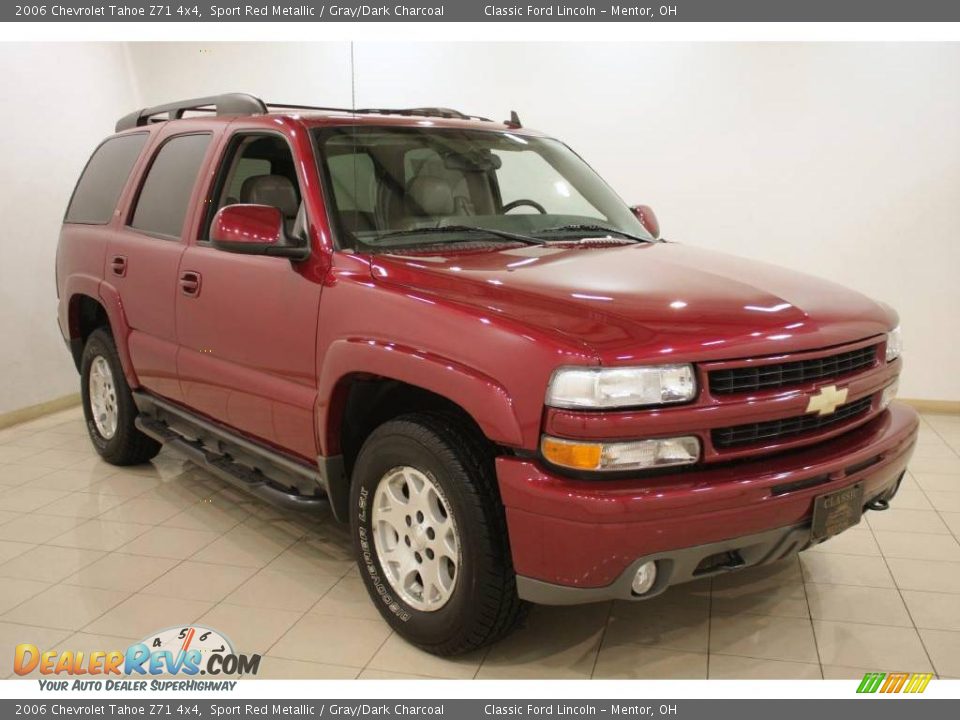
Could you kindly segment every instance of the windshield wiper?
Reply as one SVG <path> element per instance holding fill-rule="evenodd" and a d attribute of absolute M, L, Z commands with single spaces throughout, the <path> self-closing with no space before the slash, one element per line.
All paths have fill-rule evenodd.
<path fill-rule="evenodd" d="M 657 242 L 650 238 L 646 238 L 634 235 L 617 229 L 595 224 L 570 224 L 538 231 L 538 234 L 542 234 L 564 232 L 602 232 L 609 233 L 624 238 L 638 242 L 648 243 Z"/>
<path fill-rule="evenodd" d="M 544 245 L 547 241 L 537 238 L 505 231 L 468 225 L 444 225 L 435 227 L 417 228 L 389 232 L 376 238 L 377 242 L 390 238 L 427 234 L 448 233 L 459 232 L 482 233 L 504 239 L 531 245 Z"/>

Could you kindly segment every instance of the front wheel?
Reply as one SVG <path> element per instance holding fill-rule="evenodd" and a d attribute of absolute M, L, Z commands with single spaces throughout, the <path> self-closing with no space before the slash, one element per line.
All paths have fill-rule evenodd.
<path fill-rule="evenodd" d="M 426 413 L 403 416 L 379 426 L 364 443 L 354 467 L 352 489 L 352 530 L 361 574 L 371 597 L 387 622 L 408 641 L 436 655 L 455 655 L 489 644 L 510 630 L 520 618 L 524 606 L 518 598 L 507 538 L 504 513 L 497 491 L 492 456 L 466 424 L 454 418 Z"/>
<path fill-rule="evenodd" d="M 97 452 L 108 463 L 123 466 L 144 463 L 156 456 L 161 448 L 160 444 L 136 428 L 134 422 L 138 412 L 129 387 L 125 378 L 113 338 L 106 329 L 100 328 L 91 333 L 84 347 L 81 363 L 81 387 L 82 401 L 88 433 Z"/>

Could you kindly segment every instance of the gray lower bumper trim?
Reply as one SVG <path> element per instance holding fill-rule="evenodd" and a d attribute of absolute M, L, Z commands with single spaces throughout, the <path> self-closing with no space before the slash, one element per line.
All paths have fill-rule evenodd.
<path fill-rule="evenodd" d="M 602 587 L 586 588 L 553 584 L 523 576 L 517 576 L 517 587 L 520 598 L 534 603 L 548 605 L 570 605 L 612 600 L 643 600 L 660 594 L 670 586 L 735 570 L 774 562 L 807 548 L 811 543 L 810 525 L 804 525 L 781 528 L 713 543 L 654 554 L 637 559 L 612 584 Z M 653 588 L 641 596 L 634 594 L 631 588 L 633 578 L 639 566 L 648 561 L 656 561 L 658 573 Z M 734 566 L 716 568 L 710 571 L 694 574 L 697 568 L 703 560 L 712 556 L 735 551 L 742 562 Z"/>

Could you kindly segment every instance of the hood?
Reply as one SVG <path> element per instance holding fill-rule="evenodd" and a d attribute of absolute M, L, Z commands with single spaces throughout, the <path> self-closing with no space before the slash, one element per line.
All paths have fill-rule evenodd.
<path fill-rule="evenodd" d="M 570 243 L 479 251 L 454 246 L 449 250 L 373 257 L 373 278 L 476 307 L 493 317 L 504 317 L 553 333 L 596 354 L 601 363 L 612 364 L 659 359 L 679 362 L 739 358 L 816 349 L 883 334 L 897 322 L 893 311 L 859 293 L 821 279 L 768 264 L 674 243 L 597 245 L 588 241 L 581 245 Z"/>

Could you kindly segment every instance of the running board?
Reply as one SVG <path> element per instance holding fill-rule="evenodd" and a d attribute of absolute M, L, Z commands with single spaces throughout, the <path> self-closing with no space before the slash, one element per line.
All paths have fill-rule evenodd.
<path fill-rule="evenodd" d="M 191 440 L 175 430 L 162 420 L 142 412 L 135 420 L 135 425 L 140 431 L 230 484 L 272 504 L 288 509 L 309 510 L 329 506 L 326 495 L 310 495 L 299 493 L 295 487 L 279 487 L 267 474 L 232 460 L 227 453 L 216 453 L 207 448 L 201 440 Z M 263 461 L 268 465 L 276 460 L 268 457 L 268 451 L 264 451 Z M 229 447 L 230 438 L 225 434 L 220 440 Z M 312 479 L 319 482 L 319 472 Z M 152 397 L 143 404 L 152 402 Z M 249 451 L 249 446 L 244 448 Z"/>

